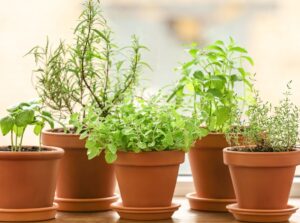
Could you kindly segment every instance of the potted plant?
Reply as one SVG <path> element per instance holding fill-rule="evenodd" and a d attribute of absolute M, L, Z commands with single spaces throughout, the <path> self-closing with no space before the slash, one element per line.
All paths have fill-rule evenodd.
<path fill-rule="evenodd" d="M 234 130 L 234 126 L 237 121 L 236 117 L 238 112 L 242 112 L 251 98 L 252 84 L 252 74 L 246 70 L 247 63 L 253 66 L 253 61 L 248 55 L 245 49 L 235 44 L 234 40 L 230 37 L 230 42 L 227 44 L 220 40 L 200 50 L 195 44 L 188 51 L 192 59 L 184 63 L 177 69 L 183 74 L 175 89 L 168 100 L 175 98 L 178 108 L 185 108 L 192 107 L 194 114 L 198 116 L 206 130 L 206 136 L 198 139 L 189 153 L 189 157 L 196 193 L 191 193 L 187 195 L 191 208 L 195 210 L 216 211 L 227 211 L 226 205 L 235 202 L 235 196 L 228 168 L 223 163 L 222 149 L 228 146 L 226 139 L 225 134 L 226 133 Z"/>
<path fill-rule="evenodd" d="M 181 115 L 177 112 L 174 106 L 169 104 L 162 104 L 153 99 L 146 101 L 141 99 L 122 104 L 110 115 L 103 120 L 99 120 L 97 109 L 92 108 L 87 112 L 86 123 L 89 128 L 87 130 L 88 133 L 87 146 L 91 158 L 105 153 L 107 163 L 114 163 L 117 179 L 121 195 L 122 201 L 112 204 L 113 209 L 117 211 L 122 218 L 134 220 L 158 220 L 170 218 L 180 205 L 172 203 L 172 199 L 174 191 L 180 163 L 184 162 L 184 152 L 188 151 L 195 139 L 201 135 L 198 121 Z"/>
<path fill-rule="evenodd" d="M 23 145 L 24 132 L 32 125 L 35 135 L 39 136 L 46 123 L 53 125 L 51 114 L 43 110 L 37 102 L 33 101 L 31 102 L 21 103 L 7 110 L 9 114 L 0 120 L 0 126 L 3 135 L 10 135 L 11 143 L 9 146 L 0 146 L 0 197 L 0 221 L 31 221 L 46 220 L 54 218 L 57 206 L 53 204 L 57 176 L 58 172 L 59 162 L 63 155 L 64 151 L 58 147 L 42 146 L 40 142 L 38 146 L 27 146 Z"/>
<path fill-rule="evenodd" d="M 110 209 L 110 204 L 117 200 L 118 196 L 114 194 L 115 188 L 115 181 L 114 166 L 106 163 L 103 154 L 92 160 L 88 160 L 84 137 L 80 138 L 80 134 L 86 126 L 81 125 L 81 129 L 74 128 L 73 124 L 80 122 L 86 117 L 86 107 L 93 105 L 99 109 L 99 117 L 103 119 L 110 114 L 116 105 L 122 102 L 124 97 L 132 91 L 137 83 L 137 77 L 143 63 L 141 59 L 141 51 L 144 47 L 140 45 L 136 37 L 132 37 L 132 47 L 118 48 L 112 39 L 112 32 L 101 13 L 98 1 L 89 0 L 84 3 L 84 8 L 74 32 L 75 40 L 73 44 L 68 45 L 62 41 L 55 50 L 51 50 L 48 41 L 45 47 L 36 46 L 28 53 L 34 55 L 37 66 L 34 77 L 37 91 L 44 105 L 51 109 L 59 123 L 65 127 L 42 132 L 42 141 L 43 145 L 60 146 L 66 151 L 60 169 L 55 201 L 59 204 L 59 211 L 98 211 Z"/>
<path fill-rule="evenodd" d="M 229 167 L 237 199 L 237 204 L 233 204 L 228 206 L 229 211 L 233 213 L 238 220 L 253 222 L 279 222 L 288 221 L 291 214 L 295 212 L 297 208 L 287 204 L 296 166 L 300 164 L 300 150 L 295 147 L 298 140 L 299 114 L 299 108 L 293 104 L 289 98 L 290 90 L 285 93 L 285 98 L 281 100 L 278 106 L 273 106 L 269 103 L 264 103 L 257 95 L 256 103 L 249 107 L 248 118 L 243 125 L 248 126 L 238 133 L 243 135 L 243 141 L 240 146 L 229 147 L 224 149 L 224 161 Z"/>

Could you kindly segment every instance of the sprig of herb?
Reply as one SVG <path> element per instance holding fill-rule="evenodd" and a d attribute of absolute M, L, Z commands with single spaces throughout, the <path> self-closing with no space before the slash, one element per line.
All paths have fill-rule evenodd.
<path fill-rule="evenodd" d="M 248 112 L 248 120 L 244 121 L 242 130 L 235 133 L 241 135 L 243 140 L 241 141 L 242 145 L 246 145 L 245 151 L 264 152 L 277 152 L 290 151 L 294 149 L 298 141 L 299 121 L 299 108 L 291 102 L 290 97 L 291 94 L 290 89 L 290 82 L 287 90 L 284 94 L 284 98 L 280 101 L 278 106 L 274 106 L 268 102 L 263 102 L 257 93 L 256 98 L 256 103 L 250 106 Z M 234 136 L 229 134 L 229 138 Z"/>
<path fill-rule="evenodd" d="M 188 151 L 195 139 L 207 134 L 206 129 L 199 128 L 199 122 L 192 118 L 183 116 L 178 113 L 173 105 L 167 104 L 162 104 L 152 101 L 146 101 L 139 99 L 133 103 L 129 102 L 121 105 L 117 108 L 116 112 L 106 117 L 104 120 L 100 118 L 96 110 L 92 107 L 88 110 L 85 122 L 89 128 L 81 134 L 81 138 L 87 138 L 86 146 L 88 149 L 88 157 L 91 159 L 98 155 L 103 151 L 105 152 L 105 158 L 108 163 L 112 163 L 117 157 L 117 151 L 135 152 L 135 153 L 151 151 L 178 150 Z"/>
<path fill-rule="evenodd" d="M 187 51 L 192 59 L 184 63 L 177 69 L 183 74 L 175 89 L 168 100 L 175 98 L 176 103 L 179 108 L 187 107 L 189 103 L 193 105 L 193 113 L 198 115 L 199 117 L 210 132 L 227 132 L 235 123 L 237 113 L 242 111 L 247 106 L 248 102 L 251 98 L 252 86 L 252 79 L 253 75 L 245 69 L 245 62 L 251 65 L 254 64 L 252 58 L 248 55 L 247 50 L 237 45 L 231 37 L 229 44 L 225 44 L 223 41 L 219 40 L 213 44 L 201 49 L 194 45 Z M 237 86 L 241 87 L 245 92 L 239 96 L 236 90 Z"/>
<path fill-rule="evenodd" d="M 0 125 L 2 133 L 4 136 L 10 133 L 11 139 L 11 151 L 21 151 L 23 144 L 23 139 L 25 131 L 29 126 L 34 126 L 33 131 L 35 135 L 39 136 L 39 150 L 41 150 L 41 133 L 47 122 L 53 129 L 54 124 L 52 117 L 50 113 L 42 109 L 41 104 L 37 101 L 32 101 L 30 102 L 23 102 L 15 106 L 8 109 L 7 110 L 9 114 L 0 120 Z"/>
<path fill-rule="evenodd" d="M 82 121 L 85 117 L 85 108 L 93 105 L 99 109 L 98 116 L 105 117 L 110 114 L 114 107 L 132 93 L 138 82 L 140 73 L 142 68 L 148 65 L 141 58 L 141 51 L 146 48 L 139 43 L 137 37 L 132 36 L 132 43 L 130 47 L 119 48 L 114 42 L 112 36 L 112 31 L 103 16 L 100 7 L 99 2 L 95 0 L 87 0 L 84 4 L 84 9 L 79 18 L 79 22 L 75 29 L 74 33 L 75 39 L 73 44 L 69 45 L 61 41 L 58 47 L 52 51 L 49 44 L 48 39 L 45 47 L 36 46 L 27 54 L 33 54 L 35 58 L 37 69 L 35 69 L 36 85 L 37 92 L 45 105 L 60 115 L 60 119 L 67 119 L 66 124 L 74 113 Z"/>

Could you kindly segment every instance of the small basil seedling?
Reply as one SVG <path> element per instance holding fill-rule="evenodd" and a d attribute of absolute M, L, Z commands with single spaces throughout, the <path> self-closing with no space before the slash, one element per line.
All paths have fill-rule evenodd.
<path fill-rule="evenodd" d="M 54 125 L 53 118 L 49 112 L 43 110 L 41 106 L 38 101 L 32 101 L 30 102 L 23 102 L 17 105 L 7 109 L 7 111 L 9 114 L 1 119 L 0 122 L 1 131 L 4 136 L 10 133 L 11 137 L 11 151 L 21 151 L 23 144 L 23 139 L 25 131 L 29 126 L 34 126 L 33 131 L 35 135 L 39 136 L 39 152 L 41 149 L 41 132 L 47 122 L 53 129 Z"/>

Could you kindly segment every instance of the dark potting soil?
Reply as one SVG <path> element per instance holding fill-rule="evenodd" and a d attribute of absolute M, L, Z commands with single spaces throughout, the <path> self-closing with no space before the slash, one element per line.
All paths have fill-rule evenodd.
<path fill-rule="evenodd" d="M 76 134 L 76 129 L 74 128 L 66 128 L 68 129 L 61 128 L 58 128 L 54 129 L 49 130 L 49 132 L 58 133 L 72 134 Z"/>
<path fill-rule="evenodd" d="M 283 152 L 284 151 L 276 151 L 275 151 L 271 148 L 267 148 L 253 147 L 234 147 L 229 149 L 231 151 L 242 152 Z M 284 152 L 287 152 L 295 151 L 295 149 L 292 149 L 285 151 Z"/>
<path fill-rule="evenodd" d="M 45 148 L 41 148 L 41 150 L 39 150 L 39 148 L 35 146 L 31 146 L 33 147 L 22 147 L 20 151 L 21 152 L 39 152 L 48 151 L 52 151 L 50 150 Z M 11 148 L 12 147 L 7 147 L 3 148 L 0 148 L 0 152 L 14 152 L 16 151 L 12 151 Z"/>

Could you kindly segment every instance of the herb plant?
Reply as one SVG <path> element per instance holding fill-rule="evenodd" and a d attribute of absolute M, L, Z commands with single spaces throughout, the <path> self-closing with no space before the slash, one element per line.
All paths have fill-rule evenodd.
<path fill-rule="evenodd" d="M 188 151 L 195 139 L 201 136 L 206 131 L 199 127 L 199 122 L 189 117 L 182 116 L 176 111 L 175 106 L 168 104 L 161 104 L 152 100 L 146 101 L 141 99 L 134 103 L 130 102 L 120 105 L 114 113 L 106 117 L 103 121 L 100 117 L 97 110 L 90 108 L 85 119 L 89 129 L 82 133 L 81 137 L 84 138 L 88 136 L 86 146 L 88 149 L 88 157 L 91 159 L 98 155 L 104 150 L 107 163 L 112 163 L 117 157 L 117 151 L 133 152 L 137 153 L 150 151 L 179 150 Z"/>
<path fill-rule="evenodd" d="M 11 151 L 18 152 L 22 150 L 23 146 L 23 139 L 25 131 L 29 126 L 33 126 L 33 131 L 35 135 L 39 136 L 39 150 L 41 150 L 41 132 L 47 122 L 53 129 L 54 124 L 52 117 L 50 113 L 42 109 L 41 105 L 36 101 L 32 101 L 30 102 L 23 102 L 11 108 L 7 109 L 9 114 L 0 120 L 0 125 L 2 133 L 4 136 L 10 133 L 11 139 L 11 145 L 10 147 Z"/>
<path fill-rule="evenodd" d="M 76 113 L 76 117 L 80 120 L 84 120 L 86 107 L 92 105 L 98 108 L 100 117 L 106 117 L 113 109 L 118 104 L 128 95 L 130 95 L 137 84 L 140 71 L 145 64 L 141 58 L 141 51 L 146 48 L 139 44 L 138 40 L 134 35 L 132 38 L 132 45 L 129 47 L 119 48 L 114 42 L 112 36 L 112 31 L 101 13 L 99 2 L 95 0 L 87 0 L 84 4 L 84 8 L 82 14 L 80 15 L 78 24 L 74 31 L 75 38 L 73 43 L 69 45 L 62 41 L 60 43 L 56 49 L 52 50 L 47 39 L 46 47 L 36 46 L 28 53 L 34 55 L 37 68 L 34 70 L 36 83 L 36 88 L 43 104 L 59 114 L 61 119 L 68 121 L 72 115 Z"/>
<path fill-rule="evenodd" d="M 242 145 L 246 145 L 245 148 L 237 148 L 242 151 L 265 152 L 281 152 L 294 150 L 296 144 L 298 140 L 299 118 L 299 108 L 290 101 L 290 89 L 288 84 L 288 90 L 284 94 L 284 99 L 280 101 L 279 106 L 273 106 L 268 102 L 263 102 L 257 94 L 256 99 L 256 103 L 250 106 L 248 112 L 248 120 L 245 121 L 243 126 L 248 126 L 241 131 L 237 131 L 236 134 L 240 134 L 243 138 Z M 229 135 L 229 137 L 233 137 L 233 135 Z"/>
<path fill-rule="evenodd" d="M 173 92 L 170 96 L 168 100 L 175 98 L 176 103 L 179 108 L 186 107 L 184 103 L 188 104 L 192 104 L 193 113 L 199 116 L 203 125 L 205 125 L 209 132 L 226 132 L 235 125 L 237 113 L 243 111 L 251 98 L 252 86 L 252 74 L 246 68 L 248 64 L 253 65 L 253 61 L 245 49 L 237 45 L 231 37 L 230 42 L 227 44 L 220 40 L 217 41 L 213 44 L 201 49 L 194 45 L 187 51 L 192 59 L 184 63 L 178 68 L 182 76 Z M 244 91 L 242 94 L 238 94 L 236 89 L 239 85 Z"/>

